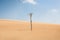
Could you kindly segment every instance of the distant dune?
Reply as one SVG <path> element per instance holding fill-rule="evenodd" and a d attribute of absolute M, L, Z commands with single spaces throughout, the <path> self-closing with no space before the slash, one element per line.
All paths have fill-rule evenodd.
<path fill-rule="evenodd" d="M 33 28 L 32 27 L 33 30 L 31 32 L 30 27 L 30 23 L 25 21 L 21 21 L 7 20 L 0 20 L 0 40 L 60 40 L 60 25 L 58 24 L 49 24 L 45 23 L 47 24 L 43 23 L 33 22 L 33 26 L 32 24 Z"/>

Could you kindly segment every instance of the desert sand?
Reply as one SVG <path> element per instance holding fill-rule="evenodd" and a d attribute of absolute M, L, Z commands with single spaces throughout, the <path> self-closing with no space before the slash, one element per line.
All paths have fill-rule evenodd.
<path fill-rule="evenodd" d="M 33 26 L 32 24 L 33 27 L 31 32 L 30 27 L 30 23 L 25 21 L 21 21 L 7 20 L 0 20 L 0 40 L 60 40 L 60 25 L 58 24 L 47 24 L 43 23 L 33 22 Z"/>

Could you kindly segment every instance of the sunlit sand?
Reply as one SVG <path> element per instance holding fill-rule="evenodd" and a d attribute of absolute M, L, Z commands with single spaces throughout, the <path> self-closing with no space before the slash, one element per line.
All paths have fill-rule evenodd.
<path fill-rule="evenodd" d="M 30 23 L 25 21 L 21 21 L 7 20 L 0 20 L 0 40 L 60 40 L 60 25 L 56 24 L 47 24 L 43 23 L 33 22 L 33 23 L 32 27 L 33 25 L 32 30 L 31 32 L 30 28 Z"/>

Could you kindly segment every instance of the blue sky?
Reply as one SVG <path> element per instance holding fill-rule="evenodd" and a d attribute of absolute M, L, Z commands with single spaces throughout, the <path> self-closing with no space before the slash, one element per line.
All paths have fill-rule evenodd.
<path fill-rule="evenodd" d="M 37 22 L 41 22 L 52 23 L 60 24 L 60 0 L 0 0 L 0 19 L 5 19 L 18 20 L 24 20 L 29 21 L 29 13 L 33 13 L 33 19 L 32 17 L 33 21 Z"/>

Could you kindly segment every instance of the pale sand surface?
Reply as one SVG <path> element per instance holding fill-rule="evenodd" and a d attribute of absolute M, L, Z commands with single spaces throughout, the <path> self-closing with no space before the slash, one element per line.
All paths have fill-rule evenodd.
<path fill-rule="evenodd" d="M 29 22 L 23 21 L 19 21 L 5 20 L 0 20 L 0 40 L 60 40 L 60 25 L 56 24 L 52 24 L 38 23 L 34 22 L 33 25 L 33 30 L 31 32 Z"/>

